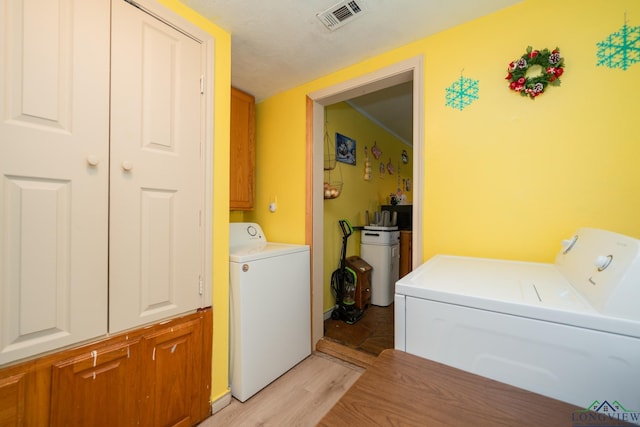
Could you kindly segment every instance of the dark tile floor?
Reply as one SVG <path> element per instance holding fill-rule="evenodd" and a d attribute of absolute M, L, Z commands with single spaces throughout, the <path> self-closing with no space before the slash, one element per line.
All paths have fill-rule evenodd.
<path fill-rule="evenodd" d="M 334 341 L 352 348 L 378 356 L 383 350 L 394 347 L 394 313 L 393 304 L 387 307 L 371 306 L 366 310 L 364 315 L 359 321 L 354 324 L 350 325 L 340 320 L 334 320 L 330 318 L 324 321 L 324 338 Z"/>

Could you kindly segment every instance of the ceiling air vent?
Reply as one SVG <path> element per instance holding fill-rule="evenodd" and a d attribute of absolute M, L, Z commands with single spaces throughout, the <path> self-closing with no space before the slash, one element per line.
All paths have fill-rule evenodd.
<path fill-rule="evenodd" d="M 366 12 L 363 7 L 362 0 L 354 1 L 356 0 L 345 0 L 316 15 L 327 28 L 332 31 L 342 26 L 351 21 L 358 16 L 362 15 Z"/>

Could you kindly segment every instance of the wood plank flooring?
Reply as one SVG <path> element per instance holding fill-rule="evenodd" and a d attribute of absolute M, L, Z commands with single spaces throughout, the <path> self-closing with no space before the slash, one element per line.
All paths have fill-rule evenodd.
<path fill-rule="evenodd" d="M 316 347 L 318 351 L 352 364 L 367 369 L 375 360 L 377 357 L 371 354 L 339 343 L 325 337 L 318 342 Z"/>
<path fill-rule="evenodd" d="M 318 343 L 317 351 L 244 403 L 232 398 L 231 404 L 201 423 L 199 427 L 211 427 L 294 426 L 298 427 L 315 426 L 322 418 L 384 349 L 393 347 L 393 304 L 388 307 L 371 306 L 367 310 L 363 318 L 353 325 L 330 319 L 325 320 L 325 338 Z"/>
<path fill-rule="evenodd" d="M 386 307 L 371 306 L 366 310 L 363 317 L 359 321 L 354 324 L 350 325 L 340 320 L 334 320 L 330 318 L 324 321 L 324 336 L 325 340 L 331 340 L 350 348 L 376 356 L 386 349 L 394 348 L 394 305 L 392 304 Z"/>
<path fill-rule="evenodd" d="M 200 427 L 211 427 L 220 426 L 231 427 L 240 426 L 244 427 L 259 426 L 295 426 L 300 427 L 315 426 L 357 379 L 365 369 L 319 352 L 315 352 L 264 389 L 243 403 L 233 398 L 231 404 L 199 424 Z"/>

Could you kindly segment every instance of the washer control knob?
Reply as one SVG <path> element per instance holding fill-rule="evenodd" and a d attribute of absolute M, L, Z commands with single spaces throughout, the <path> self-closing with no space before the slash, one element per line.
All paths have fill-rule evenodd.
<path fill-rule="evenodd" d="M 595 265 L 597 267 L 598 271 L 602 271 L 605 269 L 611 264 L 613 257 L 614 256 L 610 255 L 605 256 L 601 255 L 596 258 Z"/>

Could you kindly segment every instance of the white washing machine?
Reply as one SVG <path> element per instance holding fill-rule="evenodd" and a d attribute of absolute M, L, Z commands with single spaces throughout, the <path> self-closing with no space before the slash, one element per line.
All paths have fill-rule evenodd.
<path fill-rule="evenodd" d="M 232 395 L 241 402 L 245 401 L 305 358 L 311 354 L 310 295 L 310 255 L 309 246 L 267 242 L 260 226 L 255 223 L 230 223 L 230 384 Z"/>
<path fill-rule="evenodd" d="M 379 306 L 389 306 L 394 300 L 394 287 L 396 282 L 399 278 L 399 242 L 400 234 L 397 226 L 365 226 L 361 234 L 361 258 L 373 267 L 371 274 L 371 304 Z"/>

